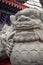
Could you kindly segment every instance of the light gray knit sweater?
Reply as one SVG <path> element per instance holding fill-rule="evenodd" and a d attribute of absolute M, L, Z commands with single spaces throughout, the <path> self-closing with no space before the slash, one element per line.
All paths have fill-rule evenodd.
<path fill-rule="evenodd" d="M 3 43 L 5 47 L 5 50 L 8 55 L 9 57 L 10 55 L 11 64 L 14 65 L 43 65 L 43 25 L 42 21 L 43 19 L 43 15 L 41 18 L 41 12 L 38 11 L 40 10 L 28 8 L 26 9 L 25 9 L 19 12 L 14 16 L 10 16 L 11 21 L 13 24 L 14 31 L 13 31 L 9 34 L 8 35 L 6 38 L 7 39 L 3 39 Z"/>

